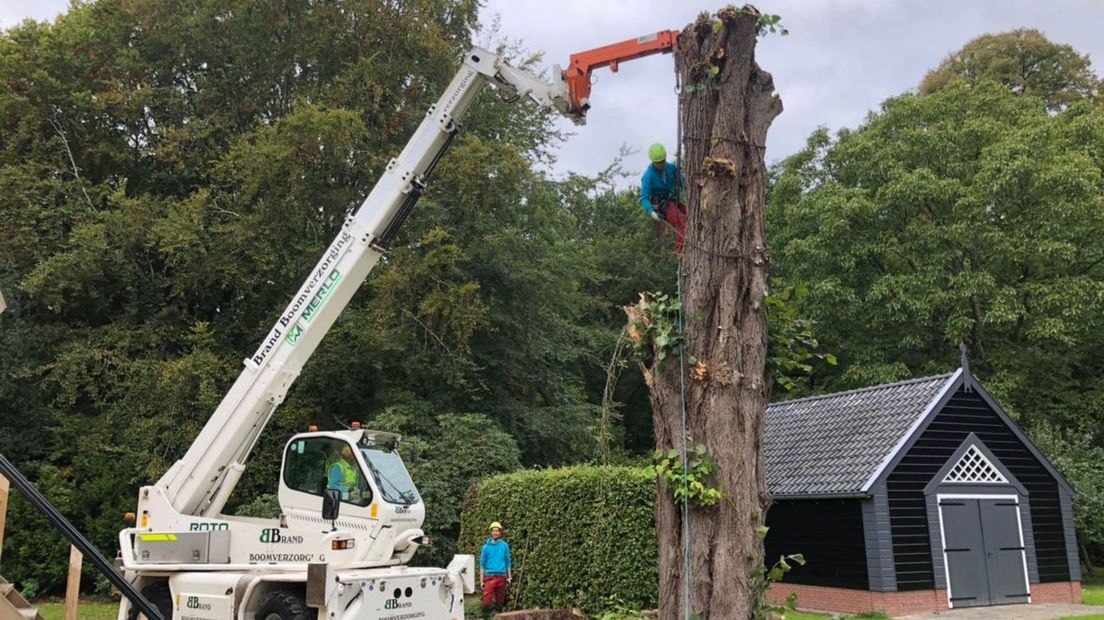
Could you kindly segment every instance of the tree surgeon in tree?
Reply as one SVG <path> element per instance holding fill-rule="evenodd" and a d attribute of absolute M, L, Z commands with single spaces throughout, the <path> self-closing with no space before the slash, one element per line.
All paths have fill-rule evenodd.
<path fill-rule="evenodd" d="M 764 563 L 759 533 L 769 502 L 761 453 L 763 418 L 768 400 L 766 295 L 770 258 L 764 239 L 765 139 L 772 120 L 783 110 L 770 74 L 759 68 L 754 57 L 756 39 L 761 29 L 760 13 L 749 5 L 740 10 L 729 6 L 713 16 L 704 15 L 680 33 L 674 54 L 681 86 L 680 109 L 685 173 L 691 209 L 686 228 L 686 252 L 679 257 L 682 276 L 682 347 L 685 363 L 685 432 L 683 424 L 682 377 L 677 339 L 653 338 L 655 321 L 672 319 L 648 315 L 656 308 L 646 303 L 628 308 L 630 332 L 645 353 L 641 368 L 649 388 L 657 448 L 679 450 L 702 443 L 717 467 L 703 482 L 721 493 L 715 504 L 677 502 L 672 487 L 661 479 L 655 502 L 660 565 L 660 618 L 670 620 L 699 616 L 708 620 L 748 619 L 756 608 L 755 576 Z"/>
<path fill-rule="evenodd" d="M 640 202 L 645 212 L 658 224 L 665 222 L 676 230 L 676 254 L 682 254 L 686 220 L 686 207 L 681 201 L 680 191 L 683 186 L 680 171 L 676 163 L 668 162 L 666 148 L 660 143 L 653 143 L 649 149 L 650 164 L 645 170 L 641 179 Z"/>

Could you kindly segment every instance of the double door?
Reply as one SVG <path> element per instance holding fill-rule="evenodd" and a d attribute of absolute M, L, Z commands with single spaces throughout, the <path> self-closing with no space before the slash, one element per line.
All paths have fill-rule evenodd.
<path fill-rule="evenodd" d="M 941 497 L 939 503 L 951 607 L 965 607 L 1026 603 L 1030 601 L 1023 539 L 1017 501 L 1013 498 L 963 498 Z"/>

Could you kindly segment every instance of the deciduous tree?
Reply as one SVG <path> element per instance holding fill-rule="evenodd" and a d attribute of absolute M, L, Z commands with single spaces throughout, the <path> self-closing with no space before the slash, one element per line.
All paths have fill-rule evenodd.
<path fill-rule="evenodd" d="M 1041 98 L 1051 112 L 1064 109 L 1074 102 L 1100 94 L 1101 83 L 1092 70 L 1088 56 L 1077 52 L 1072 46 L 1051 42 L 1037 29 L 1018 29 L 1006 33 L 982 35 L 970 41 L 960 50 L 952 54 L 937 67 L 927 73 L 920 85 L 920 94 L 929 94 L 946 86 L 954 80 L 962 80 L 973 85 L 985 80 L 995 81 L 1007 87 L 1014 93 Z"/>

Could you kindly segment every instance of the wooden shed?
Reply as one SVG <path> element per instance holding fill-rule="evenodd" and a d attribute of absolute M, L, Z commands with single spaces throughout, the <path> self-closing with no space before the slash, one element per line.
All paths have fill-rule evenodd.
<path fill-rule="evenodd" d="M 772 404 L 767 411 L 765 443 L 768 485 L 775 501 L 768 514 L 767 563 L 782 554 L 803 553 L 809 563 L 790 572 L 783 583 L 773 585 L 769 596 L 777 602 L 796 591 L 801 608 L 857 613 L 883 612 L 891 615 L 974 606 L 1081 601 L 1080 573 L 1072 509 L 1073 489 L 977 381 L 965 366 L 949 374 Z"/>

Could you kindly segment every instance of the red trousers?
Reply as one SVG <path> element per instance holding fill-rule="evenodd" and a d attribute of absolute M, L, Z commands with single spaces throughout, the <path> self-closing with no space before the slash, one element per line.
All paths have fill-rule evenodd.
<path fill-rule="evenodd" d="M 676 254 L 681 254 L 683 250 L 684 237 L 687 218 L 685 205 L 679 203 L 674 200 L 669 200 L 665 203 L 665 207 L 662 211 L 663 216 L 666 221 L 675 227 L 676 231 L 676 243 L 675 250 Z"/>
<path fill-rule="evenodd" d="M 501 607 L 505 605 L 507 585 L 507 580 L 506 576 L 500 575 L 487 575 L 484 579 L 483 584 L 482 605 L 487 608 L 493 604 Z"/>

